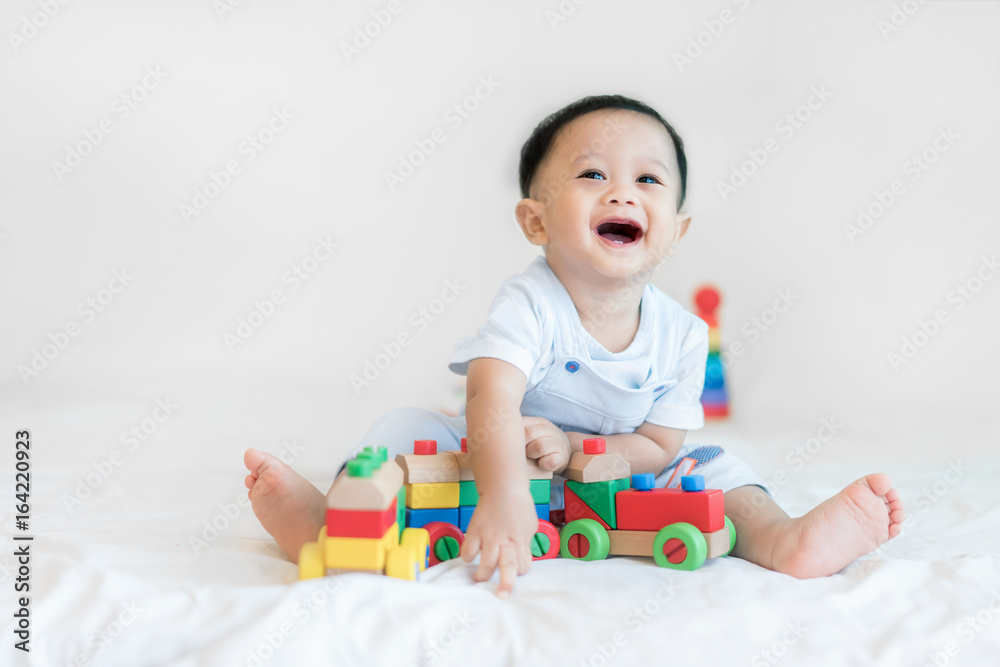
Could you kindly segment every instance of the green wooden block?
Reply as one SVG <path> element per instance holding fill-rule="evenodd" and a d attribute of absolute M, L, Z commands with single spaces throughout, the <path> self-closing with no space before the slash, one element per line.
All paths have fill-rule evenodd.
<path fill-rule="evenodd" d="M 617 529 L 616 518 L 616 508 L 615 493 L 630 488 L 629 478 L 620 479 L 600 482 L 582 483 L 571 480 L 566 480 L 566 485 L 575 493 L 603 520 L 613 529 Z"/>
<path fill-rule="evenodd" d="M 474 506 L 478 504 L 479 495 L 474 480 L 467 481 L 459 481 L 459 506 Z"/>
<path fill-rule="evenodd" d="M 405 505 L 406 497 L 406 486 L 401 486 L 397 495 L 397 522 L 399 525 L 400 533 L 406 526 L 406 509 Z"/>
<path fill-rule="evenodd" d="M 550 491 L 551 481 L 546 479 L 540 480 L 530 480 L 530 489 L 534 504 L 548 504 L 550 501 Z"/>

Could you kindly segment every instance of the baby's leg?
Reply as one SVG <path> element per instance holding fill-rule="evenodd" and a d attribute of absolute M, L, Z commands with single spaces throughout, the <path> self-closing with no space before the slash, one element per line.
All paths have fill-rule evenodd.
<path fill-rule="evenodd" d="M 790 518 L 760 486 L 741 486 L 725 493 L 726 510 L 736 529 L 737 539 L 733 555 L 775 571 L 786 573 L 798 578 L 807 578 L 831 575 L 900 533 L 904 516 L 903 503 L 887 475 L 875 474 L 861 478 L 802 517 Z"/>
<path fill-rule="evenodd" d="M 279 546 L 292 562 L 296 562 L 302 546 L 317 539 L 320 529 L 325 524 L 326 498 L 316 487 L 274 456 L 254 449 L 248 449 L 244 456 L 245 465 L 251 471 L 245 481 L 254 512 L 263 526 L 275 539 Z M 452 418 L 433 411 L 416 408 L 398 408 L 380 417 L 368 432 L 360 445 L 348 458 L 367 446 L 387 446 L 389 460 L 399 453 L 411 453 L 414 439 L 436 439 L 440 451 L 459 448 L 460 430 L 464 433 L 464 418 Z"/>

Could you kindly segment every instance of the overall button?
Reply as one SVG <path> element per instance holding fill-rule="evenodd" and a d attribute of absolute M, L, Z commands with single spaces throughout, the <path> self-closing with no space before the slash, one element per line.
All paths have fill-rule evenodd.
<path fill-rule="evenodd" d="M 565 368 L 571 373 L 576 373 L 579 368 L 578 362 L 574 361 L 570 361 L 566 363 Z"/>

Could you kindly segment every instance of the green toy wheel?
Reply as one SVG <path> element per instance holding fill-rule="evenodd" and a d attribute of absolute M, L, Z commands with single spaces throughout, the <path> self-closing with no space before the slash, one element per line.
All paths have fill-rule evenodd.
<path fill-rule="evenodd" d="M 658 566 L 674 569 L 691 571 L 700 568 L 706 560 L 707 554 L 707 543 L 702 533 L 693 525 L 683 522 L 679 522 L 664 527 L 659 530 L 654 541 L 652 554 Z M 682 554 L 684 559 L 675 562 Z M 686 554 L 682 551 L 682 547 L 686 550 Z"/>
<path fill-rule="evenodd" d="M 299 570 L 299 579 L 303 580 L 322 577 L 326 575 L 326 570 L 322 552 L 319 542 L 310 542 L 303 545 L 300 551 L 298 560 Z"/>
<path fill-rule="evenodd" d="M 727 556 L 731 553 L 736 543 L 736 532 L 734 524 L 728 516 L 725 516 L 725 524 L 729 531 L 730 543 L 729 549 L 722 555 Z"/>
<path fill-rule="evenodd" d="M 565 526 L 560 535 L 560 555 L 564 558 L 592 561 L 605 559 L 608 555 L 610 548 L 610 541 L 607 531 L 600 523 L 593 519 L 586 518 L 572 521 Z M 589 544 L 587 551 L 583 553 L 584 545 L 578 543 L 585 539 Z M 579 534 L 580 539 L 570 541 Z"/>

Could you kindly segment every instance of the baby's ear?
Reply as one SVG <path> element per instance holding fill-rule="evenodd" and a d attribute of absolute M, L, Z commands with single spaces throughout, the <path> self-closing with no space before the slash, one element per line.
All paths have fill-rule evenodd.
<path fill-rule="evenodd" d="M 686 233 L 691 221 L 691 215 L 682 211 L 677 213 L 676 224 L 678 228 L 677 240 L 681 239 Z"/>
<path fill-rule="evenodd" d="M 518 222 L 527 240 L 534 245 L 541 246 L 547 245 L 549 241 L 542 219 L 541 207 L 537 201 L 532 199 L 522 199 L 517 204 L 515 208 L 515 214 Z"/>

